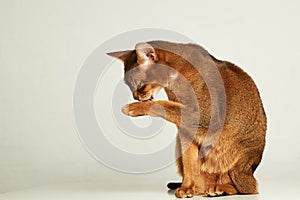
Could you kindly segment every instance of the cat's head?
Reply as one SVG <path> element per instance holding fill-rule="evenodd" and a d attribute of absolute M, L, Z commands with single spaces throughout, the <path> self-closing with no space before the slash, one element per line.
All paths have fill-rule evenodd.
<path fill-rule="evenodd" d="M 125 71 L 124 80 L 127 85 L 128 85 L 132 92 L 134 99 L 141 101 L 146 101 L 154 99 L 156 94 L 158 93 L 161 88 L 167 87 L 170 82 L 175 79 L 177 75 L 171 68 L 167 66 L 165 61 L 159 56 L 159 50 L 155 48 L 148 43 L 138 43 L 133 50 L 125 51 L 121 51 L 108 53 L 108 55 L 120 59 L 124 64 L 124 73 Z"/>

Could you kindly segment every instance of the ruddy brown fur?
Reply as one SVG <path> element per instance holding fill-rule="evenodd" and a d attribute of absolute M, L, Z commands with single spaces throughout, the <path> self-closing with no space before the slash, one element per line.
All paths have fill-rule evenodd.
<path fill-rule="evenodd" d="M 180 44 L 162 41 L 153 41 L 151 42 L 137 44 L 136 50 L 110 53 L 108 54 L 123 60 L 125 67 L 125 82 L 131 88 L 134 98 L 140 101 L 125 105 L 122 110 L 126 114 L 133 117 L 144 115 L 148 115 L 156 117 L 161 117 L 175 124 L 178 128 L 176 153 L 178 173 L 183 177 L 181 187 L 177 188 L 175 192 L 176 197 L 184 198 L 196 195 L 213 196 L 240 194 L 258 194 L 257 182 L 253 175 L 254 172 L 261 161 L 265 144 L 266 124 L 266 117 L 257 87 L 249 75 L 237 66 L 229 62 L 216 59 L 200 46 L 193 44 Z M 211 64 L 215 67 L 222 80 L 225 91 L 225 97 L 221 99 L 219 90 L 221 86 L 215 83 L 216 76 L 210 68 Z M 158 100 L 150 101 L 161 87 L 165 89 L 169 101 Z M 216 125 L 217 141 L 209 143 L 205 142 L 208 137 L 207 133 L 209 128 Z M 223 115 L 224 123 L 222 127 L 217 126 Z M 213 104 L 212 98 L 219 99 L 219 104 Z M 225 112 L 221 113 L 222 105 Z"/>

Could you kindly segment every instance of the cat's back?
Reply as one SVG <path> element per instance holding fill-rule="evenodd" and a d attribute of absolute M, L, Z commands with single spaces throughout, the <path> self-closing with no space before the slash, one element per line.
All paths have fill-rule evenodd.
<path fill-rule="evenodd" d="M 245 101 L 250 100 L 254 100 L 258 101 L 255 103 L 257 103 L 261 102 L 259 92 L 257 87 L 254 81 L 251 76 L 238 66 L 230 62 L 226 61 L 219 61 L 221 62 L 221 66 L 219 69 L 224 82 L 225 88 L 229 96 L 239 96 L 244 98 L 243 100 Z"/>
<path fill-rule="evenodd" d="M 223 78 L 226 94 L 227 105 L 228 109 L 227 110 L 228 118 L 239 124 L 241 127 L 250 128 L 246 126 L 251 126 L 258 123 L 260 124 L 261 128 L 266 129 L 266 117 L 262 102 L 259 91 L 254 81 L 251 76 L 238 66 L 230 62 L 226 61 L 218 61 L 221 66 L 220 71 Z"/>
<path fill-rule="evenodd" d="M 235 121 L 239 121 L 242 123 L 246 122 L 247 123 L 252 120 L 257 116 L 265 121 L 265 115 L 260 96 L 259 92 L 255 83 L 251 77 L 242 69 L 238 66 L 230 62 L 217 59 L 201 46 L 197 44 L 190 43 L 188 44 L 176 43 L 165 41 L 151 41 L 147 43 L 152 45 L 154 48 L 159 49 L 179 55 L 182 59 L 186 60 L 195 65 L 192 66 L 200 70 L 206 70 L 206 67 L 211 67 L 214 65 L 217 67 L 220 73 L 223 80 L 226 94 L 227 104 L 229 118 L 233 117 Z M 203 67 L 202 64 L 206 64 L 208 66 Z M 211 79 L 207 79 L 208 81 Z"/>

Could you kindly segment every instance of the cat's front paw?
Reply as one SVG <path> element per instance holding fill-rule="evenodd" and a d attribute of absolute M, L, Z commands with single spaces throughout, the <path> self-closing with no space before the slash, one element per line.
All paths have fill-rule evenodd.
<path fill-rule="evenodd" d="M 205 192 L 204 196 L 214 197 L 219 196 L 226 195 L 230 195 L 237 194 L 237 191 L 233 185 L 229 184 L 213 184 L 209 185 Z"/>
<path fill-rule="evenodd" d="M 175 196 L 178 198 L 189 198 L 194 196 L 195 195 L 195 191 L 194 187 L 190 187 L 186 188 L 184 187 L 180 187 L 178 188 L 177 188 L 175 192 Z"/>
<path fill-rule="evenodd" d="M 149 106 L 146 105 L 149 103 L 145 102 L 137 102 L 129 104 L 126 105 L 122 108 L 122 112 L 126 115 L 134 117 L 146 115 L 150 114 L 149 113 Z"/>

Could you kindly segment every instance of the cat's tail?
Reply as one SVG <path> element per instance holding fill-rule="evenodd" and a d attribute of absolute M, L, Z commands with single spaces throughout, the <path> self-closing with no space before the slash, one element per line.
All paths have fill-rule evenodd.
<path fill-rule="evenodd" d="M 171 182 L 167 184 L 167 187 L 172 190 L 176 190 L 177 188 L 181 187 L 181 184 L 183 183 L 179 182 Z"/>

